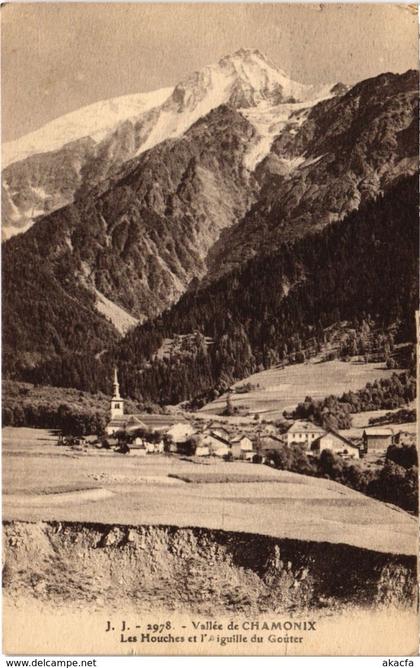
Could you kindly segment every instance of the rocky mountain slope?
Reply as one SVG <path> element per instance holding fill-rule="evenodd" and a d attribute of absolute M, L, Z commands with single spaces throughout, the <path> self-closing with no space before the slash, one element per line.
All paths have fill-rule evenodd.
<path fill-rule="evenodd" d="M 72 201 L 78 191 L 84 192 L 111 174 L 126 161 L 153 147 L 166 139 L 180 136 L 199 119 L 221 104 L 229 104 L 235 108 L 249 108 L 267 104 L 308 102 L 328 93 L 331 86 L 320 87 L 303 85 L 293 81 L 257 50 L 242 49 L 216 63 L 192 74 L 172 88 L 166 88 L 149 93 L 126 96 L 99 102 L 54 120 L 38 130 L 3 146 L 3 237 L 7 238 L 27 229 L 38 216 L 55 210 Z"/>
<path fill-rule="evenodd" d="M 261 189 L 256 203 L 237 226 L 225 231 L 212 251 L 208 281 L 244 262 L 247 258 L 270 251 L 283 241 L 294 239 L 345 217 L 348 213 L 384 192 L 403 176 L 414 174 L 418 171 L 418 72 L 409 71 L 402 75 L 384 74 L 358 84 L 343 95 L 326 100 L 307 110 L 294 112 L 271 146 L 270 152 L 257 167 L 256 175 Z"/>
<path fill-rule="evenodd" d="M 14 192 L 7 176 L 7 169 L 21 170 L 20 195 L 37 173 L 48 173 L 62 202 L 74 198 L 74 202 L 38 220 L 29 230 L 7 241 L 3 247 L 3 295 L 5 372 L 15 376 L 51 363 L 54 369 L 44 377 L 54 383 L 58 375 L 71 376 L 71 383 L 95 386 L 93 369 L 88 380 L 80 355 L 100 356 L 133 326 L 159 314 L 198 284 L 207 285 L 253 257 L 262 258 L 277 251 L 283 243 L 313 233 L 381 195 L 417 169 L 417 73 L 387 74 L 360 83 L 349 90 L 343 85 L 315 89 L 292 82 L 257 51 L 242 50 L 180 83 L 166 101 L 142 115 L 143 132 L 146 117 L 155 119 L 139 141 L 127 141 L 134 125 L 126 120 L 100 142 L 92 136 L 76 139 L 54 152 L 32 155 L 6 168 L 3 186 L 9 194 Z M 76 153 L 78 162 L 76 178 L 73 169 Z M 286 282 L 281 289 L 287 292 L 292 285 Z"/>
<path fill-rule="evenodd" d="M 224 227 L 237 223 L 249 208 L 255 189 L 252 177 L 241 163 L 255 130 L 239 113 L 223 105 L 199 121 L 179 141 L 168 140 L 125 166 L 116 180 L 106 181 L 71 205 L 60 210 L 41 220 L 24 235 L 13 238 L 4 244 L 4 273 L 5 309 L 12 302 L 19 313 L 24 307 L 25 298 L 36 301 L 37 287 L 41 280 L 40 273 L 47 274 L 51 281 L 50 289 L 61 293 L 63 303 L 69 298 L 80 300 L 81 313 L 87 307 L 105 316 L 121 334 L 128 326 L 158 313 L 182 294 L 193 278 L 204 275 L 206 254 Z M 25 297 L 16 302 L 16 290 Z M 23 265 L 22 271 L 16 276 L 16 268 Z"/>

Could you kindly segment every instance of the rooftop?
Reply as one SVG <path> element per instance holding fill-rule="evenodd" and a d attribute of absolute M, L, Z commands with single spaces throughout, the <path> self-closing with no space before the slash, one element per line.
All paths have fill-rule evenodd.
<path fill-rule="evenodd" d="M 140 428 L 147 428 L 145 424 L 135 415 L 123 415 L 123 416 L 111 418 L 107 426 L 110 427 L 120 428 L 122 429 L 128 426 L 132 426 L 134 425 Z"/>
<path fill-rule="evenodd" d="M 300 420 L 296 420 L 290 428 L 289 427 L 288 433 L 315 433 L 324 434 L 325 430 L 311 422 L 307 421 Z"/>
<path fill-rule="evenodd" d="M 140 414 L 135 414 L 134 417 L 142 421 L 146 427 L 154 429 L 161 429 L 168 428 L 176 424 L 180 423 L 187 424 L 187 420 L 181 415 L 167 414 L 151 414 L 144 413 Z"/>
<path fill-rule="evenodd" d="M 250 440 L 248 435 L 241 433 L 240 434 L 236 434 L 234 437 L 230 439 L 232 443 L 235 443 L 247 438 Z"/>
<path fill-rule="evenodd" d="M 346 437 L 341 434 L 337 431 L 331 429 L 326 431 L 323 435 L 316 439 L 315 443 L 317 443 L 322 437 L 330 435 L 328 434 L 332 434 L 338 438 L 349 447 L 355 448 L 355 449 L 359 450 L 359 447 L 352 441 Z"/>
<path fill-rule="evenodd" d="M 367 428 L 363 431 L 369 436 L 392 436 L 394 433 L 393 429 L 389 428 L 385 428 L 374 427 L 370 428 Z"/>

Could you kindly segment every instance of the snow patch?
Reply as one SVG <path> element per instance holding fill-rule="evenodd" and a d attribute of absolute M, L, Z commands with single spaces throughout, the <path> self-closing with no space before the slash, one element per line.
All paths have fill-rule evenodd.
<path fill-rule="evenodd" d="M 35 221 L 31 220 L 26 221 L 24 225 L 20 226 L 2 226 L 2 240 L 5 241 L 19 234 L 23 234 L 31 228 Z"/>
<path fill-rule="evenodd" d="M 22 218 L 21 212 L 19 210 L 15 204 L 12 198 L 9 194 L 7 190 L 6 189 L 7 200 L 7 204 L 9 208 L 8 215 L 8 216 L 12 221 L 17 222 Z"/>
<path fill-rule="evenodd" d="M 320 102 L 333 96 L 331 84 L 317 89 L 311 86 L 307 87 L 316 96 L 311 100 L 306 99 L 302 102 L 290 103 L 284 103 L 272 106 L 266 102 L 252 108 L 243 108 L 238 111 L 253 125 L 257 132 L 256 138 L 249 148 L 244 160 L 244 166 L 250 171 L 254 171 L 257 165 L 269 154 L 273 141 L 286 129 L 292 136 L 297 134 L 298 129 L 307 118 L 312 107 Z M 290 160 L 283 159 L 286 165 L 290 164 L 290 169 L 295 168 L 304 162 L 304 158 L 294 158 Z"/>
<path fill-rule="evenodd" d="M 322 155 L 314 157 L 310 157 L 306 159 L 302 162 L 301 166 L 305 168 L 313 165 L 318 163 L 326 154 L 322 154 Z"/>
<path fill-rule="evenodd" d="M 100 101 L 55 119 L 37 130 L 18 139 L 4 144 L 2 156 L 2 164 L 3 168 L 16 161 L 24 159 L 32 155 L 59 149 L 68 143 L 84 137 L 91 137 L 94 141 L 99 142 L 119 123 L 143 114 L 153 108 L 161 105 L 171 94 L 174 88 L 170 87 L 150 92 L 123 96 L 107 100 Z"/>
<path fill-rule="evenodd" d="M 89 286 L 88 285 L 88 282 L 90 277 L 92 273 L 92 271 L 88 263 L 84 261 L 81 261 L 80 264 L 81 269 L 83 278 L 85 279 L 85 285 Z"/>
<path fill-rule="evenodd" d="M 45 199 L 49 197 L 48 193 L 43 188 L 38 186 L 39 187 L 30 186 L 32 191 L 39 197 L 44 200 Z"/>
<path fill-rule="evenodd" d="M 68 234 L 67 232 L 64 238 L 64 241 L 68 247 L 71 252 L 73 251 L 73 246 L 69 232 Z"/>
<path fill-rule="evenodd" d="M 273 142 L 290 123 L 293 115 L 297 111 L 305 107 L 307 103 L 294 103 L 292 104 L 282 104 L 274 106 L 265 105 L 261 105 L 256 108 L 244 109 L 240 109 L 241 114 L 253 125 L 257 132 L 256 139 L 247 152 L 244 159 L 244 165 L 249 171 L 253 171 L 256 167 L 269 153 Z"/>
<path fill-rule="evenodd" d="M 305 163 L 305 157 L 303 156 L 296 156 L 298 157 L 288 158 L 280 158 L 280 161 L 283 166 L 290 173 L 297 169 Z"/>
<path fill-rule="evenodd" d="M 169 274 L 172 280 L 173 284 L 173 288 L 174 294 L 181 295 L 185 289 L 185 285 L 177 275 L 173 272 L 165 261 L 158 253 L 155 257 L 156 262 L 161 266 L 165 273 Z"/>

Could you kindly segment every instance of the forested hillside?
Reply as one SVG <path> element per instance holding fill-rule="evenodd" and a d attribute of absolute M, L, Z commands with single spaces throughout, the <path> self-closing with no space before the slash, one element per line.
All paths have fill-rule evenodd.
<path fill-rule="evenodd" d="M 369 318 L 381 328 L 396 324 L 396 342 L 414 340 L 414 313 L 417 307 L 418 283 L 417 253 L 418 243 L 418 220 L 417 216 L 418 186 L 416 176 L 405 179 L 384 195 L 322 231 L 282 246 L 273 254 L 249 261 L 244 267 L 230 273 L 209 286 L 184 295 L 178 303 L 158 318 L 134 329 L 111 351 L 95 359 L 77 355 L 52 361 L 26 372 L 26 379 L 43 383 L 72 386 L 93 390 L 106 389 L 112 364 L 116 361 L 120 369 L 122 392 L 138 400 L 151 400 L 163 403 L 175 403 L 209 390 L 222 387 L 259 369 L 266 368 L 282 360 L 293 362 L 319 349 L 323 345 L 325 328 L 340 321 L 347 321 L 358 327 L 363 319 Z M 157 354 L 165 340 L 179 334 L 196 332 L 188 348 L 175 355 Z"/>
<path fill-rule="evenodd" d="M 66 433 L 79 434 L 97 434 L 103 431 L 109 419 L 109 410 L 111 397 L 101 393 L 92 394 L 73 389 L 45 386 L 35 386 L 31 384 L 13 381 L 3 381 L 2 422 L 3 427 L 9 426 L 22 427 L 38 427 L 62 430 Z M 125 403 L 125 409 L 127 413 L 143 412 L 159 412 L 159 407 L 152 404 L 138 404 L 127 399 Z"/>

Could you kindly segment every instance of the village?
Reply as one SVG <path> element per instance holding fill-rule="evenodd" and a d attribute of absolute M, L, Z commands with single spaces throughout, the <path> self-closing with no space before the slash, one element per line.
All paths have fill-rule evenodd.
<path fill-rule="evenodd" d="M 117 371 L 115 369 L 109 421 L 103 435 L 90 435 L 83 437 L 67 437 L 60 435 L 58 445 L 67 445 L 83 453 L 92 449 L 110 451 L 120 454 L 141 457 L 169 453 L 200 459 L 213 457 L 225 461 L 239 460 L 250 463 L 271 464 L 276 452 L 280 452 L 286 447 L 298 446 L 309 457 L 319 457 L 326 449 L 346 460 L 356 460 L 367 459 L 373 462 L 382 460 L 388 447 L 394 445 L 405 444 L 408 435 L 389 427 L 372 426 L 363 430 L 360 438 L 350 438 L 337 430 L 325 429 L 309 421 L 301 420 L 266 421 L 258 414 L 247 420 L 236 417 L 230 420 L 222 417 L 180 412 L 170 412 L 162 414 L 142 413 L 125 414 L 124 399 L 120 393 Z"/>

